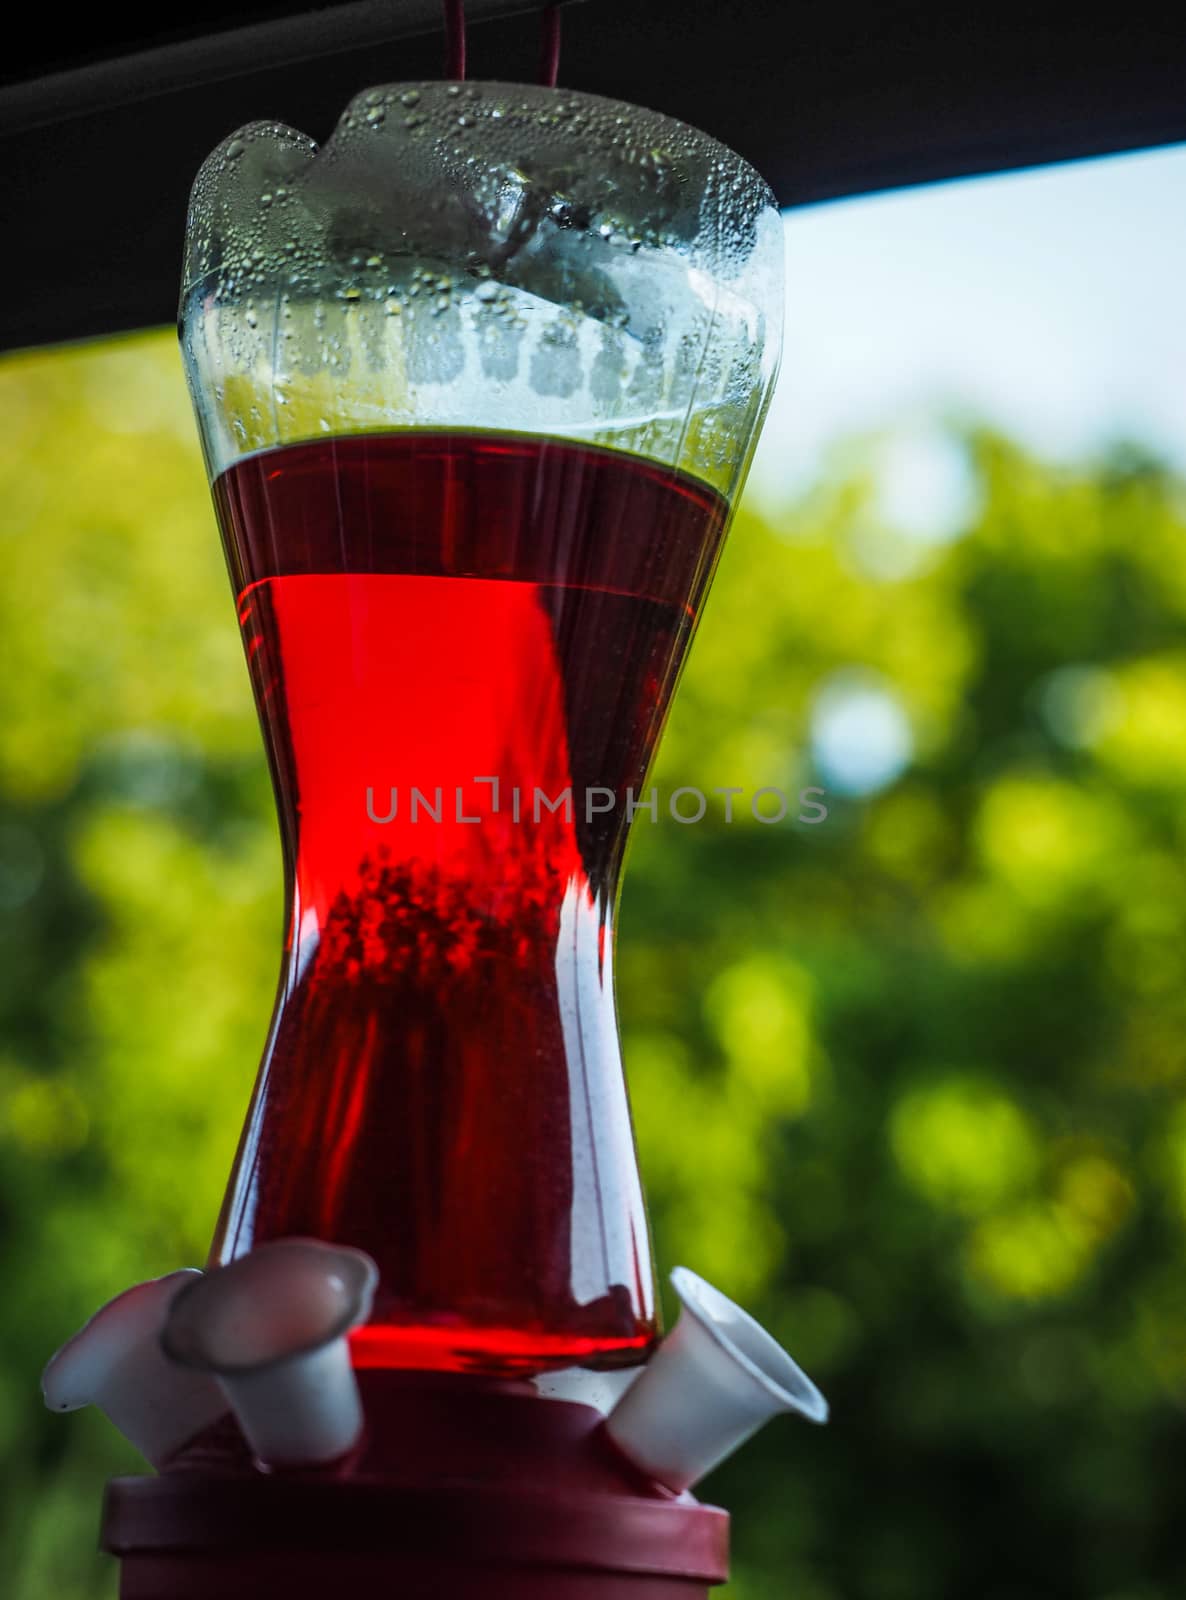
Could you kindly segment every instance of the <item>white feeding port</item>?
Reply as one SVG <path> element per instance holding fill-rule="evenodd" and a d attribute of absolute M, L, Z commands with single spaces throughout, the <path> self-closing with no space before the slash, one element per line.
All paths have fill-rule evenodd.
<path fill-rule="evenodd" d="M 378 1276 L 374 1262 L 361 1251 L 303 1239 L 270 1242 L 189 1287 L 174 1303 L 160 1340 L 166 1356 L 179 1366 L 211 1375 L 218 1382 L 258 1460 L 268 1465 L 305 1465 L 331 1461 L 351 1450 L 361 1434 L 364 1417 L 349 1354 L 348 1333 L 368 1317 Z"/>
<path fill-rule="evenodd" d="M 640 1378 L 629 1388 L 606 1422 L 609 1434 L 628 1459 L 657 1482 L 675 1491 L 688 1489 L 741 1446 L 771 1417 L 781 1412 L 795 1413 L 819 1424 L 827 1420 L 828 1406 L 822 1394 L 781 1346 L 753 1318 L 694 1273 L 683 1267 L 675 1269 L 671 1280 L 684 1308 L 677 1324 L 652 1357 Z"/>
<path fill-rule="evenodd" d="M 178 1368 L 163 1357 L 159 1341 L 163 1324 L 177 1296 L 203 1280 L 197 1269 L 183 1269 L 133 1287 L 106 1304 L 48 1363 L 41 1378 L 46 1407 L 66 1413 L 93 1403 L 154 1466 L 161 1466 L 185 1443 L 227 1411 L 227 1403 L 215 1380 L 206 1373 Z"/>

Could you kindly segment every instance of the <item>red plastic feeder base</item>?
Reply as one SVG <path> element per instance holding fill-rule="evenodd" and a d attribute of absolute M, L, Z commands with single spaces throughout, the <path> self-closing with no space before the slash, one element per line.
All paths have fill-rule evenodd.
<path fill-rule="evenodd" d="M 121 1600 L 346 1600 L 352 1596 L 399 1596 L 399 1600 L 702 1600 L 727 1577 L 728 1514 L 666 1491 L 637 1475 L 607 1440 L 599 1413 L 586 1406 L 540 1399 L 525 1385 L 377 1372 L 361 1374 L 368 1434 L 351 1459 L 323 1472 L 265 1473 L 251 1464 L 237 1431 L 227 1422 L 191 1444 L 159 1478 L 116 1479 L 108 1487 L 101 1542 L 122 1562 Z"/>

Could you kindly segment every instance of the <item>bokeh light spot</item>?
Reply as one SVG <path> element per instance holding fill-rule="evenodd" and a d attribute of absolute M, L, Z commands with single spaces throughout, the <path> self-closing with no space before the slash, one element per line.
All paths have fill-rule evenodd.
<path fill-rule="evenodd" d="M 1040 1141 L 1027 1115 L 997 1087 L 971 1078 L 954 1077 L 913 1090 L 896 1103 L 890 1121 L 891 1148 L 906 1182 L 935 1205 L 971 1216 L 985 1213 L 1029 1183 L 1039 1169 Z"/>
<path fill-rule="evenodd" d="M 811 721 L 811 742 L 814 759 L 825 787 L 853 796 L 873 794 L 887 787 L 907 768 L 914 749 L 909 722 L 899 700 L 889 687 L 868 675 L 843 672 L 830 678 L 816 694 Z"/>

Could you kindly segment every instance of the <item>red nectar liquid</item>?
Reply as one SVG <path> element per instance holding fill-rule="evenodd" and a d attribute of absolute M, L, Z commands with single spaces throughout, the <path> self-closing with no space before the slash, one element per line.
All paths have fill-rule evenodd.
<path fill-rule="evenodd" d="M 355 1362 L 367 1365 L 515 1373 L 569 1364 L 620 1365 L 644 1359 L 657 1333 L 650 1247 L 619 1051 L 612 985 L 612 917 L 627 826 L 627 790 L 640 792 L 724 533 L 725 501 L 694 479 L 622 454 L 537 437 L 400 432 L 291 445 L 237 462 L 213 486 L 282 823 L 288 903 L 285 960 L 272 1027 L 212 1254 L 224 1261 L 269 1238 L 306 1234 L 367 1249 L 381 1268 L 372 1322 L 355 1334 Z"/>

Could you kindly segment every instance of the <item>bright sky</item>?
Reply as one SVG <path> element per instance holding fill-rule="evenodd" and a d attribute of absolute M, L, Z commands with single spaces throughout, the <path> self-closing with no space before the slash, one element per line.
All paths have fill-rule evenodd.
<path fill-rule="evenodd" d="M 788 285 L 787 331 L 781 380 L 751 483 L 759 494 L 784 492 L 810 476 L 830 439 L 890 424 L 911 431 L 949 406 L 993 420 L 1049 457 L 1075 456 L 1118 434 L 1139 438 L 1186 467 L 1186 145 L 1167 150 L 1082 162 L 826 205 L 788 214 L 786 225 Z M 925 473 L 907 463 L 899 475 L 915 499 Z"/>
<path fill-rule="evenodd" d="M 876 461 L 879 519 L 911 538 L 886 549 L 925 559 L 925 547 L 960 531 L 976 491 L 967 459 L 939 424 L 944 416 L 966 414 L 995 423 L 1048 459 L 1075 458 L 1120 437 L 1139 440 L 1186 470 L 1186 145 L 1172 149 L 934 186 L 789 213 L 786 222 L 788 285 L 786 344 L 779 388 L 751 479 L 751 493 L 778 501 L 810 481 L 830 443 L 873 430 L 882 436 Z M 820 684 L 812 714 L 811 741 L 815 764 L 831 791 L 866 796 L 892 782 L 910 760 L 913 733 L 892 686 L 855 666 Z"/>

